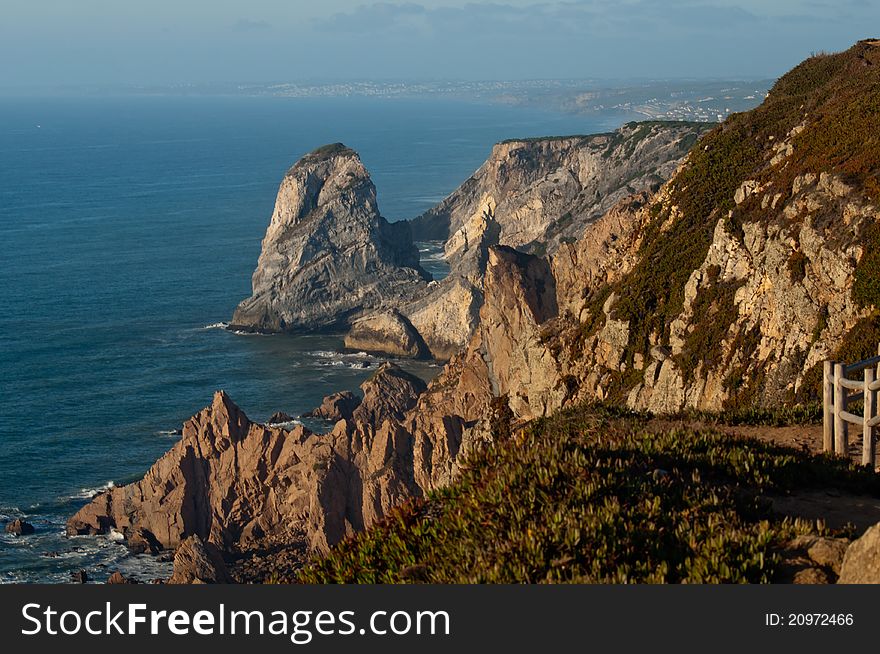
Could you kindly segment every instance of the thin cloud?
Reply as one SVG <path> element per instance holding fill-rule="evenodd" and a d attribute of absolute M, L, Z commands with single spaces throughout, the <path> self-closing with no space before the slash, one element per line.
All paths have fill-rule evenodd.
<path fill-rule="evenodd" d="M 267 31 L 272 29 L 271 25 L 266 20 L 256 20 L 241 18 L 234 22 L 232 26 L 232 31 L 241 33 Z"/>

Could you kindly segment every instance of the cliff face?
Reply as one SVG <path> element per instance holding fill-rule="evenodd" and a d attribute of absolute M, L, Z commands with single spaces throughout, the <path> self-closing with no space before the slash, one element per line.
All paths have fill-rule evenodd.
<path fill-rule="evenodd" d="M 880 337 L 877 248 L 880 160 L 876 137 L 880 51 L 875 42 L 861 42 L 845 53 L 811 58 L 780 79 L 759 109 L 732 117 L 705 137 L 662 191 L 635 212 L 608 252 L 624 247 L 599 279 L 583 267 L 589 256 L 572 256 L 603 235 L 599 232 L 554 257 L 557 284 L 567 288 L 568 324 L 559 326 L 558 373 L 578 380 L 580 398 L 605 398 L 660 412 L 690 407 L 714 410 L 817 399 L 822 359 L 854 360 L 875 354 Z"/>
<path fill-rule="evenodd" d="M 344 325 L 364 311 L 414 298 L 425 286 L 429 277 L 420 267 L 418 255 L 406 224 L 388 223 L 379 213 L 374 186 L 357 153 L 337 143 L 307 155 L 289 170 L 281 183 L 271 221 L 262 244 L 262 250 L 253 278 L 253 294 L 236 309 L 232 322 L 235 326 L 269 331 L 312 330 Z"/>
<path fill-rule="evenodd" d="M 497 145 L 481 168 L 438 206 L 411 222 L 414 237 L 421 240 L 443 240 L 451 269 L 448 278 L 429 287 L 417 301 L 398 307 L 424 340 L 433 357 L 447 359 L 464 347 L 476 327 L 483 298 L 483 282 L 490 246 L 504 245 L 539 254 L 555 252 L 561 244 L 572 242 L 590 231 L 592 223 L 623 198 L 635 193 L 656 190 L 669 176 L 708 125 L 680 123 L 631 123 L 612 133 L 592 136 L 509 141 Z M 391 339 L 385 348 L 377 341 L 372 349 L 392 352 L 400 349 Z"/>
<path fill-rule="evenodd" d="M 656 190 L 668 178 L 702 133 L 709 130 L 707 125 L 669 122 L 627 124 L 613 133 L 588 136 L 507 141 L 496 145 L 487 161 L 458 189 L 441 203 L 412 222 L 414 239 L 446 240 L 446 255 L 454 269 L 468 258 L 481 258 L 485 266 L 485 248 L 490 245 L 505 245 L 539 253 L 554 251 L 560 242 L 579 238 L 591 223 L 624 197 L 645 190 Z"/>

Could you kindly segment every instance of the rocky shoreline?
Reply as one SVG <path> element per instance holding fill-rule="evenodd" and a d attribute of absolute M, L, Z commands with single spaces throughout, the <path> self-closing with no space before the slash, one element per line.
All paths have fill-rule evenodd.
<path fill-rule="evenodd" d="M 405 356 L 449 359 L 430 385 L 388 363 L 362 384 L 363 401 L 350 394 L 331 396 L 313 414 L 337 421 L 328 434 L 252 422 L 223 391 L 184 425 L 182 439 L 136 483 L 101 493 L 67 522 L 70 534 L 124 533 L 130 545 L 189 551 L 187 566 L 207 571 L 217 552 L 236 564 L 240 580 L 269 579 L 278 551 L 292 565 L 382 521 L 396 507 L 454 482 L 468 453 L 499 437 L 493 418 L 503 403 L 507 427 L 555 414 L 566 407 L 598 401 L 659 414 L 783 405 L 815 398 L 817 367 L 824 358 L 854 356 L 878 342 L 876 270 L 864 268 L 865 242 L 880 219 L 870 180 L 845 168 L 809 169 L 812 144 L 845 112 L 815 80 L 796 69 L 779 81 L 762 106 L 712 129 L 676 124 L 628 125 L 612 135 L 499 143 L 486 165 L 438 207 L 408 226 L 391 227 L 379 214 L 372 184 L 356 153 L 338 144 L 309 154 L 285 176 L 254 279 L 254 294 L 235 311 L 234 325 L 278 331 L 344 326 L 349 346 Z M 826 81 L 857 97 L 871 82 L 880 57 L 875 46 L 859 44 L 836 60 L 845 74 Z M 411 243 L 416 238 L 443 235 L 452 273 L 441 283 L 429 283 Z"/>

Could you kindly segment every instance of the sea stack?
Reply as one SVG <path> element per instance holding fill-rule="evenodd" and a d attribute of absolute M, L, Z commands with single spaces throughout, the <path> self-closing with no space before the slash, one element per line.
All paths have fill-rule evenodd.
<path fill-rule="evenodd" d="M 366 311 L 378 309 L 413 298 L 424 289 L 431 277 L 419 266 L 419 257 L 407 223 L 390 223 L 379 214 L 375 187 L 358 154 L 341 143 L 321 147 L 305 156 L 288 171 L 281 183 L 271 221 L 262 243 L 262 251 L 252 279 L 253 293 L 237 307 L 232 320 L 234 327 L 259 331 L 313 331 L 345 327 Z"/>

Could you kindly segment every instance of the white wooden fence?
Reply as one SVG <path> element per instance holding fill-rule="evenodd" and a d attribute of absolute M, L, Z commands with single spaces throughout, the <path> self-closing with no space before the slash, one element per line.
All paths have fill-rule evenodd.
<path fill-rule="evenodd" d="M 878 347 L 878 356 L 850 364 L 831 361 L 824 361 L 823 388 L 824 422 L 823 437 L 823 447 L 826 452 L 834 451 L 838 455 L 849 456 L 849 439 L 848 428 L 849 424 L 861 426 L 863 435 L 862 464 L 874 467 L 877 429 L 880 424 L 880 411 L 878 411 L 878 390 L 880 390 L 880 347 Z M 864 407 L 863 415 L 857 415 L 848 411 L 849 405 L 863 399 Z M 860 372 L 864 373 L 861 379 L 849 378 Z"/>

